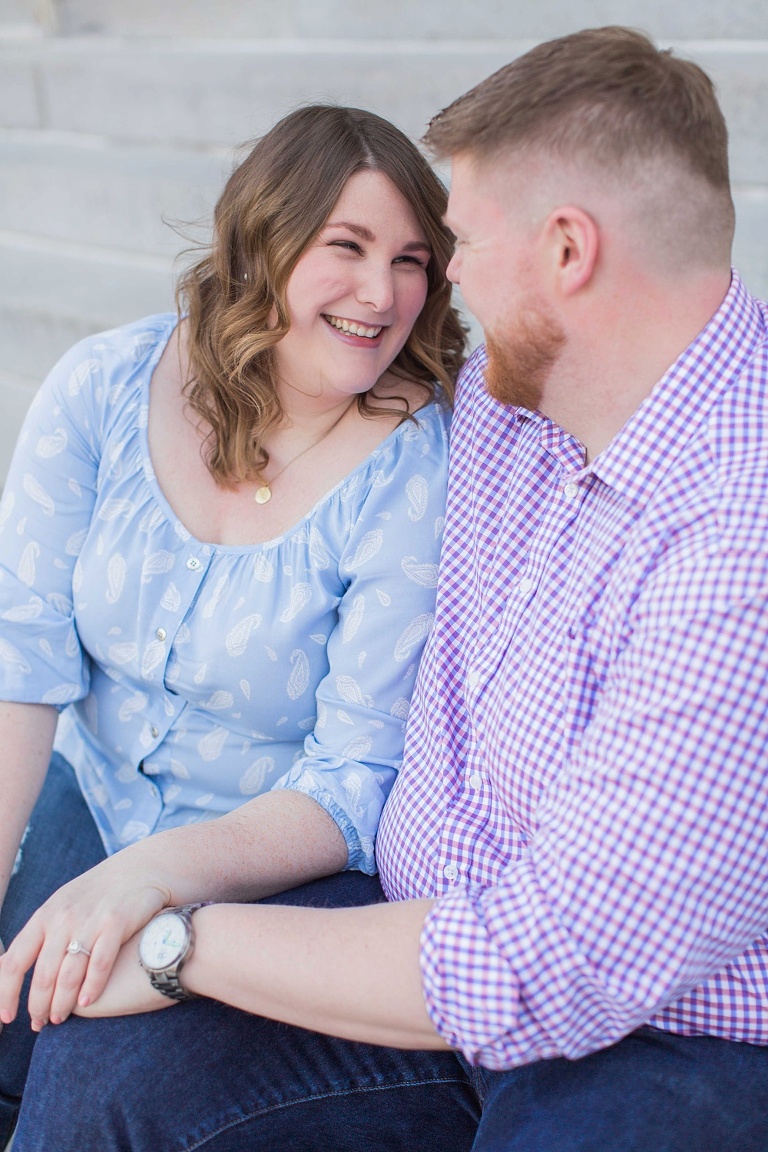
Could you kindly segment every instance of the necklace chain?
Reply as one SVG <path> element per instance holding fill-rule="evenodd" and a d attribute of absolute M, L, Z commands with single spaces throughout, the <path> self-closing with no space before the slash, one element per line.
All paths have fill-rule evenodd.
<path fill-rule="evenodd" d="M 262 478 L 262 482 L 254 494 L 254 501 L 261 505 L 266 504 L 272 497 L 272 486 L 290 467 L 304 455 L 324 441 L 335 429 L 347 413 L 357 397 L 353 397 L 338 417 L 324 433 L 316 440 L 305 447 L 290 460 L 268 481 Z"/>

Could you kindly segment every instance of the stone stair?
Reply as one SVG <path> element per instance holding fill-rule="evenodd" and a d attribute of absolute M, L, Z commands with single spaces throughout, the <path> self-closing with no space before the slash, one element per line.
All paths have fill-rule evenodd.
<path fill-rule="evenodd" d="M 276 118 L 303 101 L 322 99 L 366 106 L 392 119 L 417 138 L 431 115 L 468 87 L 539 40 L 586 26 L 612 22 L 641 26 L 702 64 L 716 79 L 732 133 L 732 166 L 739 219 L 736 260 L 753 290 L 768 297 L 768 120 L 768 9 L 763 0 L 737 0 L 727 9 L 711 0 L 542 0 L 534 6 L 525 0 L 388 0 L 387 5 L 369 6 L 346 0 L 165 0 L 0 0 L 0 413 L 0 483 L 22 415 L 42 376 L 65 347 L 86 333 L 173 306 L 172 269 L 177 253 L 206 238 L 209 212 L 239 145 L 264 131 Z"/>

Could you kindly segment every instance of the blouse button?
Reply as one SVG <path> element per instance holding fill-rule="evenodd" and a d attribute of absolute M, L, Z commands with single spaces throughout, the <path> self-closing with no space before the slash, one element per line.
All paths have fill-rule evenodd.
<path fill-rule="evenodd" d="M 481 789 L 483 782 L 483 777 L 478 773 L 474 773 L 470 775 L 469 781 L 470 785 L 473 789 Z"/>
<path fill-rule="evenodd" d="M 150 730 L 151 732 L 151 736 L 156 739 L 159 735 L 159 730 L 156 726 L 152 726 Z"/>
<path fill-rule="evenodd" d="M 451 864 L 446 866 L 443 870 L 444 877 L 450 881 L 455 880 L 458 876 L 458 869 L 455 865 Z"/>
<path fill-rule="evenodd" d="M 161 641 L 165 641 L 167 634 L 166 630 L 161 627 L 156 630 L 156 635 L 157 639 Z"/>
<path fill-rule="evenodd" d="M 187 559 L 186 564 L 187 568 L 192 571 L 196 571 L 200 569 L 202 565 L 200 560 L 196 556 L 191 556 Z"/>

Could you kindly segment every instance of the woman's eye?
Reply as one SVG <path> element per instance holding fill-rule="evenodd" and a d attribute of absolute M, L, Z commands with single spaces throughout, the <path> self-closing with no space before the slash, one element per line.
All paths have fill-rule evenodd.
<path fill-rule="evenodd" d="M 415 256 L 405 255 L 395 259 L 394 263 L 411 264 L 420 268 L 426 270 L 429 261 Z"/>
<path fill-rule="evenodd" d="M 331 246 L 339 247 L 346 250 L 357 252 L 361 252 L 361 246 L 355 242 L 346 240 L 337 240 L 331 242 Z"/>

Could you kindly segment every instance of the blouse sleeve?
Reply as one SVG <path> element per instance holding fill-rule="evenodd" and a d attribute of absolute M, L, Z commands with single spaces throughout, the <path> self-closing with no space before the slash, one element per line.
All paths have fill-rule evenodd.
<path fill-rule="evenodd" d="M 91 340 L 78 344 L 58 362 L 35 397 L 22 428 L 0 506 L 0 698 L 13 702 L 50 704 L 61 707 L 86 695 L 89 684 L 89 664 L 80 644 L 74 619 L 73 588 L 77 581 L 77 558 L 89 525 L 95 498 L 98 472 L 97 429 L 93 406 L 101 381 L 103 364 L 93 357 Z"/>
<path fill-rule="evenodd" d="M 346 589 L 338 608 L 338 621 L 328 641 L 329 670 L 317 689 L 317 719 L 314 732 L 305 739 L 304 755 L 276 785 L 310 795 L 333 817 L 345 838 L 349 853 L 346 868 L 375 874 L 374 843 L 381 811 L 402 761 L 405 725 L 421 652 L 432 625 L 443 522 L 448 458 L 447 413 L 434 406 L 419 427 L 410 423 L 400 429 L 388 458 L 382 460 L 345 543 L 339 568 Z"/>

